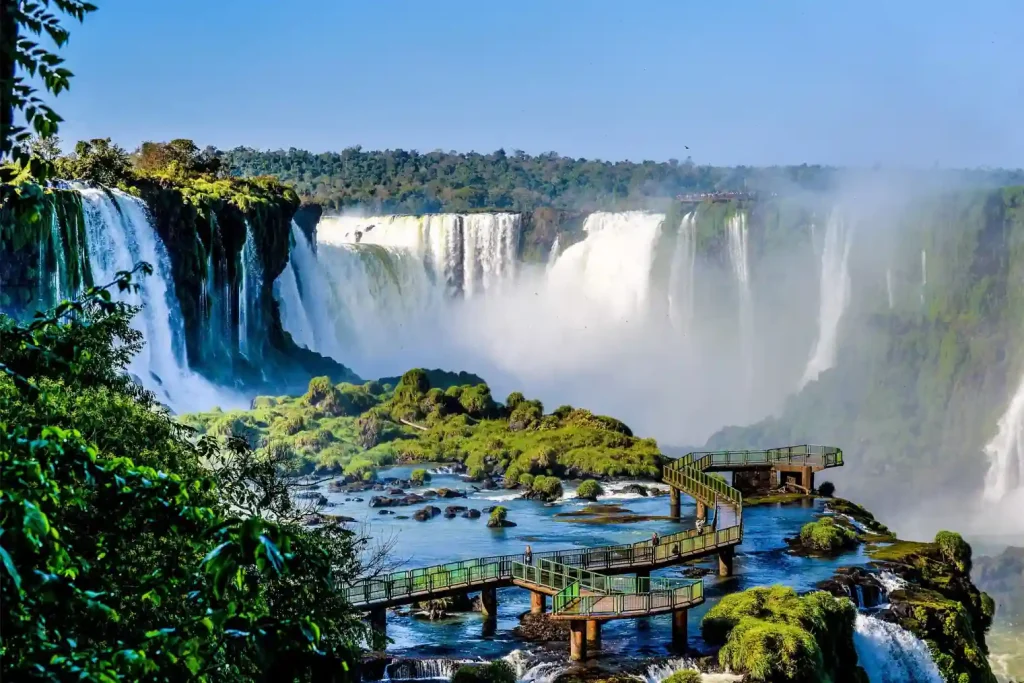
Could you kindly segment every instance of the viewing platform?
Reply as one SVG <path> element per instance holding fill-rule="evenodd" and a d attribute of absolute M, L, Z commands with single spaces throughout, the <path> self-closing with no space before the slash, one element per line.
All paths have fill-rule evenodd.
<path fill-rule="evenodd" d="M 673 616 L 673 644 L 685 648 L 687 609 L 704 601 L 703 583 L 699 580 L 676 580 L 650 576 L 651 571 L 717 554 L 720 576 L 732 575 L 735 548 L 743 538 L 743 492 L 713 473 L 731 471 L 735 480 L 757 475 L 813 492 L 814 472 L 843 465 L 843 452 L 835 447 L 804 445 L 772 449 L 694 452 L 668 463 L 663 470 L 663 481 L 670 486 L 670 517 L 681 520 L 681 493 L 695 498 L 699 527 L 632 544 L 538 552 L 528 558 L 521 553 L 464 560 L 357 581 L 345 590 L 346 600 L 355 607 L 366 609 L 373 629 L 386 633 L 386 610 L 391 607 L 478 591 L 485 620 L 493 620 L 497 614 L 497 589 L 514 586 L 531 591 L 531 613 L 544 613 L 546 598 L 552 597 L 551 619 L 571 621 L 571 658 L 585 659 L 588 641 L 592 650 L 600 648 L 600 623 L 611 619 L 644 618 L 671 612 Z"/>

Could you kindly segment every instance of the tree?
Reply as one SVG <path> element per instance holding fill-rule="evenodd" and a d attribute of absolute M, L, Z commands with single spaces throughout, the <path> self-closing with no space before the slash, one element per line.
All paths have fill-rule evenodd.
<path fill-rule="evenodd" d="M 33 133 L 45 139 L 56 135 L 61 117 L 42 101 L 28 78 L 39 77 L 46 91 L 56 96 L 69 87 L 72 73 L 62 66 L 64 60 L 29 37 L 46 34 L 59 49 L 67 43 L 70 34 L 61 24 L 61 14 L 81 21 L 97 7 L 81 0 L 41 0 L 34 2 L 19 0 L 0 0 L 0 162 L 9 159 L 19 165 L 28 166 L 35 177 L 44 178 L 52 174 L 52 167 L 42 160 L 31 161 L 29 142 Z M 9 181 L 17 175 L 16 170 L 0 170 L 0 181 Z M 16 123 L 16 113 L 24 117 L 25 125 Z"/>
<path fill-rule="evenodd" d="M 368 631 L 345 601 L 344 586 L 359 574 L 360 538 L 337 525 L 310 530 L 298 525 L 291 497 L 274 461 L 256 457 L 242 440 L 191 439 L 190 431 L 171 419 L 123 370 L 143 339 L 129 324 L 135 309 L 113 301 L 107 288 L 94 286 L 76 301 L 68 302 L 24 325 L 0 315 L 0 523 L 0 630 L 3 634 L 2 667 L 11 680 L 75 678 L 81 680 L 337 680 L 356 661 L 358 646 Z M 136 272 L 119 274 L 112 287 L 134 288 L 133 276 L 149 271 L 143 264 Z"/>

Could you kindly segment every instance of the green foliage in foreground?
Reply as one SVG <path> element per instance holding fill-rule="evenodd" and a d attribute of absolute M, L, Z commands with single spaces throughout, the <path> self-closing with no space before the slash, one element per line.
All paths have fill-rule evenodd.
<path fill-rule="evenodd" d="M 249 411 L 219 411 L 185 416 L 181 419 L 201 433 L 244 438 L 252 447 L 275 451 L 280 461 L 299 471 L 340 471 L 357 479 L 374 469 L 400 462 L 463 462 L 474 477 L 480 479 L 505 473 L 507 486 L 532 487 L 535 477 L 543 477 L 541 495 L 554 496 L 555 485 L 546 479 L 554 477 L 623 476 L 655 478 L 660 474 L 661 456 L 654 440 L 636 438 L 628 427 L 616 419 L 565 406 L 546 416 L 539 401 L 529 401 L 515 394 L 509 397 L 513 408 L 495 402 L 487 385 L 453 386 L 444 391 L 431 386 L 428 372 L 418 369 L 407 372 L 391 390 L 377 382 L 333 385 L 328 378 L 314 378 L 303 397 L 258 397 Z"/>
<path fill-rule="evenodd" d="M 516 679 L 515 672 L 509 663 L 503 660 L 499 660 L 483 665 L 463 665 L 456 672 L 452 678 L 452 683 L 515 683 Z"/>
<path fill-rule="evenodd" d="M 856 532 L 839 524 L 831 517 L 823 517 L 815 521 L 805 524 L 800 530 L 800 544 L 806 548 L 817 551 L 826 552 L 836 552 L 856 546 L 859 540 Z"/>
<path fill-rule="evenodd" d="M 863 668 L 857 666 L 853 638 L 856 607 L 847 599 L 838 599 L 825 592 L 816 592 L 800 597 L 790 587 L 774 586 L 751 589 L 728 595 L 706 613 L 702 621 L 703 636 L 709 643 L 724 645 L 719 653 L 719 664 L 746 675 L 748 680 L 767 682 L 777 681 L 847 683 L 868 683 Z"/>
<path fill-rule="evenodd" d="M 244 442 L 196 441 L 123 372 L 129 358 L 141 348 L 141 335 L 129 326 L 133 308 L 111 302 L 107 290 L 92 287 L 79 302 L 68 302 L 24 325 L 0 315 L 0 517 L 0 623 L 3 675 L 11 680 L 154 681 L 346 680 L 368 631 L 342 598 L 340 587 L 358 573 L 358 542 L 352 534 L 335 526 L 313 531 L 299 525 L 286 487 L 272 461 L 255 458 Z M 122 289 L 132 287 L 131 274 L 122 273 L 115 284 Z"/>

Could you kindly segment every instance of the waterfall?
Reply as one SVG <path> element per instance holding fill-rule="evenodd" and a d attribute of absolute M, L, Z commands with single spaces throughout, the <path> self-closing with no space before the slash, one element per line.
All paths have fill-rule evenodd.
<path fill-rule="evenodd" d="M 927 255 L 926 251 L 922 249 L 921 256 L 921 283 L 920 300 L 923 307 L 925 300 L 925 291 L 927 284 Z"/>
<path fill-rule="evenodd" d="M 682 216 L 677 235 L 670 270 L 668 288 L 668 312 L 672 327 L 685 333 L 692 333 L 695 311 L 696 245 L 696 215 L 694 211 Z"/>
<path fill-rule="evenodd" d="M 681 671 L 700 671 L 695 660 L 685 658 L 668 660 L 662 663 L 650 665 L 640 678 L 647 683 L 660 683 L 675 673 Z M 742 676 L 729 673 L 703 673 L 700 680 L 704 683 L 736 683 L 742 680 Z"/>
<path fill-rule="evenodd" d="M 739 212 L 730 217 L 727 223 L 729 257 L 739 294 L 739 341 L 744 371 L 743 375 L 747 390 L 745 394 L 749 396 L 753 375 L 753 308 L 750 284 L 747 218 L 745 213 Z"/>
<path fill-rule="evenodd" d="M 891 269 L 887 267 L 886 274 L 886 286 L 888 302 L 888 306 L 890 310 L 894 308 L 894 296 L 892 274 Z"/>
<path fill-rule="evenodd" d="M 451 680 L 458 668 L 465 664 L 477 663 L 472 660 L 438 659 L 403 659 L 391 663 L 386 666 L 383 680 L 388 681 L 435 680 Z"/>
<path fill-rule="evenodd" d="M 138 278 L 139 292 L 111 292 L 115 298 L 143 308 L 132 321 L 132 326 L 144 335 L 144 344 L 141 351 L 131 360 L 127 369 L 172 410 L 197 410 L 224 404 L 223 398 L 211 384 L 190 370 L 185 357 L 183 319 L 174 289 L 169 255 L 156 233 L 142 201 L 118 190 L 83 188 L 78 189 L 82 197 L 90 267 L 95 284 L 105 284 L 113 280 L 117 271 L 129 271 L 141 260 L 153 265 L 152 276 Z"/>
<path fill-rule="evenodd" d="M 549 254 L 547 262 L 547 268 L 549 271 L 556 261 L 560 253 L 560 239 L 559 235 L 556 235 Z"/>
<path fill-rule="evenodd" d="M 555 660 L 543 660 L 532 654 L 518 649 L 511 652 L 503 658 L 514 670 L 517 681 L 524 683 L 551 683 L 570 667 L 560 658 Z"/>
<path fill-rule="evenodd" d="M 246 220 L 246 237 L 241 255 L 238 336 L 239 352 L 251 361 L 256 360 L 250 356 L 250 343 L 253 337 L 260 334 L 261 330 L 259 295 L 263 286 L 262 266 L 251 227 Z"/>
<path fill-rule="evenodd" d="M 849 301 L 851 289 L 851 280 L 848 268 L 848 262 L 852 241 L 852 231 L 839 210 L 834 210 L 828 221 L 820 265 L 820 295 L 817 338 L 800 383 L 799 388 L 818 378 L 820 373 L 832 367 L 835 361 L 838 339 L 839 324 Z"/>
<path fill-rule="evenodd" d="M 582 226 L 587 238 L 566 249 L 551 269 L 547 284 L 557 293 L 572 292 L 601 307 L 609 319 L 637 323 L 647 313 L 655 246 L 665 215 L 638 211 L 620 212 L 597 212 L 589 215 Z"/>
<path fill-rule="evenodd" d="M 510 213 L 480 213 L 476 214 L 443 214 L 420 216 L 379 216 L 369 217 L 335 216 L 323 218 L 317 230 L 318 242 L 334 246 L 375 245 L 393 252 L 401 252 L 421 262 L 432 281 L 445 284 L 449 295 L 477 296 L 498 286 L 515 275 L 522 216 Z"/>
<path fill-rule="evenodd" d="M 989 467 L 985 478 L 983 500 L 994 504 L 1008 498 L 1013 494 L 1024 498 L 1024 378 L 1022 378 L 1005 412 L 998 422 L 996 435 L 984 448 L 989 460 Z"/>
<path fill-rule="evenodd" d="M 926 644 L 898 625 L 883 621 L 874 617 L 859 614 L 856 618 L 854 641 L 859 663 L 867 672 L 870 683 L 943 683 L 942 678 Z"/>

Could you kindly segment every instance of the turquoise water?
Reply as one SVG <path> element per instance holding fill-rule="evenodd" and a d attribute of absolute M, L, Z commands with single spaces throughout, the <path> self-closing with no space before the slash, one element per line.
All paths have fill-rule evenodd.
<path fill-rule="evenodd" d="M 596 546 L 630 543 L 650 538 L 653 531 L 665 535 L 695 524 L 695 504 L 684 497 L 681 523 L 661 519 L 636 523 L 598 525 L 556 520 L 555 513 L 581 509 L 586 503 L 568 498 L 554 505 L 515 499 L 517 493 L 503 490 L 472 492 L 467 499 L 435 500 L 438 507 L 454 504 L 480 509 L 499 504 L 508 508 L 508 518 L 518 526 L 494 531 L 486 527 L 486 514 L 476 520 L 438 517 L 423 523 L 410 518 L 418 506 L 391 508 L 396 515 L 381 515 L 368 505 L 371 497 L 383 493 L 344 494 L 325 492 L 329 500 L 339 504 L 326 511 L 352 517 L 363 523 L 377 542 L 394 541 L 394 556 L 403 570 L 482 556 L 521 553 L 529 543 L 535 552 L 578 546 Z M 860 550 L 830 559 L 796 557 L 786 552 L 784 538 L 798 533 L 801 526 L 823 510 L 820 501 L 809 507 L 797 505 L 744 508 L 744 541 L 738 549 L 732 578 L 705 577 L 706 604 L 690 611 L 690 648 L 701 651 L 699 619 L 723 594 L 759 585 L 784 584 L 801 591 L 813 589 L 818 582 L 830 578 L 838 567 L 866 564 L 867 559 Z M 479 613 L 460 614 L 446 620 L 433 622 L 388 613 L 389 653 L 406 657 L 482 658 L 491 659 L 528 646 L 511 634 L 522 613 L 529 610 L 529 592 L 516 588 L 501 589 L 496 629 L 488 633 Z M 671 632 L 669 615 L 642 620 L 609 621 L 603 628 L 603 655 L 651 657 L 667 655 Z M 669 496 L 647 497 L 605 495 L 598 502 L 618 504 L 639 515 L 668 515 Z M 470 491 L 472 485 L 453 475 L 435 475 L 427 488 L 444 487 Z M 381 472 L 382 477 L 407 478 L 412 468 L 404 467 Z M 667 568 L 653 574 L 671 577 L 682 576 L 679 568 Z M 710 557 L 699 565 L 717 570 L 717 561 Z M 363 502 L 344 502 L 344 498 L 362 497 Z M 409 515 L 409 520 L 395 520 L 397 515 Z M 605 487 L 614 490 L 625 484 L 618 483 Z M 565 486 L 570 497 L 571 485 Z"/>

